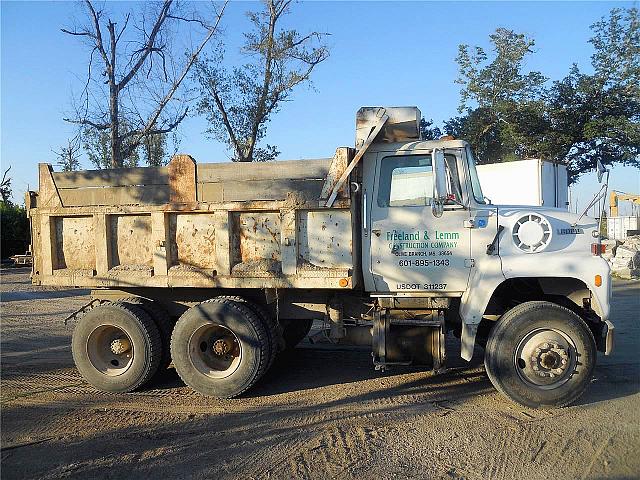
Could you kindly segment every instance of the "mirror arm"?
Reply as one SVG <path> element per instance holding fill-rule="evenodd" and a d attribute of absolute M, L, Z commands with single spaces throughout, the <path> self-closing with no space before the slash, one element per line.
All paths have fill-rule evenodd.
<path fill-rule="evenodd" d="M 443 197 L 437 198 L 433 197 L 432 209 L 432 213 L 435 218 L 439 218 L 443 215 L 444 209 L 444 199 Z"/>

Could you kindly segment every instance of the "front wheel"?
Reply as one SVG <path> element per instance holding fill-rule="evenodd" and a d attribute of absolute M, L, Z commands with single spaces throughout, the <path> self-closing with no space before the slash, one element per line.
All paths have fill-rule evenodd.
<path fill-rule="evenodd" d="M 552 303 L 543 301 L 533 301 L 518 305 L 502 316 L 490 334 L 485 351 L 485 365 L 488 376 L 496 389 L 513 401 L 532 408 L 547 407 L 561 407 L 571 404 L 583 394 L 592 377 L 596 361 L 596 345 L 590 329 L 578 315 L 568 309 Z"/>

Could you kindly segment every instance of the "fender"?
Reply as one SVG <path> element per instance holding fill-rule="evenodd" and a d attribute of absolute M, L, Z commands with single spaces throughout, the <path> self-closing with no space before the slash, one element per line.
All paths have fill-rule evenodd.
<path fill-rule="evenodd" d="M 497 287 L 506 280 L 502 270 L 501 259 L 498 255 L 491 255 L 478 260 L 471 272 L 467 289 L 462 295 L 460 313 L 462 320 L 461 353 L 461 357 L 469 362 L 472 358 L 477 330 L 490 299 Z"/>
<path fill-rule="evenodd" d="M 461 357 L 469 362 L 472 356 L 478 325 L 496 288 L 506 280 L 513 278 L 556 278 L 560 277 L 576 279 L 582 281 L 592 294 L 592 307 L 604 323 L 610 317 L 610 303 L 611 285 L 610 268 L 606 260 L 598 256 L 593 256 L 578 258 L 553 252 L 548 254 L 540 253 L 536 262 L 531 262 L 531 255 L 495 256 L 489 256 L 480 260 L 471 273 L 467 289 L 462 296 L 460 313 L 462 320 Z M 602 278 L 600 286 L 596 286 L 595 274 Z"/>

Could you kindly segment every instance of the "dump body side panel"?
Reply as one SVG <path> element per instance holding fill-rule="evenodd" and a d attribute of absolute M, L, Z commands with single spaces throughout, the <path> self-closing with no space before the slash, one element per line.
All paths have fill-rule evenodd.
<path fill-rule="evenodd" d="M 323 207 L 322 194 L 344 167 L 351 149 L 338 149 L 335 159 L 337 167 L 328 159 L 245 165 L 233 164 L 196 165 L 189 156 L 177 155 L 167 167 L 153 168 L 118 169 L 113 175 L 99 171 L 54 173 L 48 165 L 40 165 L 41 185 L 30 206 L 35 262 L 33 280 L 37 284 L 89 287 L 295 288 L 349 289 L 355 287 L 353 279 L 354 262 L 352 208 L 348 184 L 344 187 L 332 209 Z"/>

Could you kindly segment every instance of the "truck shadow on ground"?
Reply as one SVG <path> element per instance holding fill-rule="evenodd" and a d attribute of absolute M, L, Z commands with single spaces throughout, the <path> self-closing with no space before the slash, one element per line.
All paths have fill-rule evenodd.
<path fill-rule="evenodd" d="M 593 379 L 584 394 L 572 405 L 577 406 L 584 406 L 630 396 L 640 393 L 640 364 L 621 364 L 611 364 L 597 365 L 595 371 Z"/>
<path fill-rule="evenodd" d="M 255 386 L 240 397 L 239 402 L 243 399 L 253 399 L 326 387 L 334 385 L 345 385 L 371 380 L 399 379 L 406 375 L 419 374 L 416 383 L 435 390 L 458 378 L 474 381 L 468 383 L 469 393 L 491 392 L 495 391 L 483 369 L 483 350 L 478 346 L 470 363 L 459 358 L 459 351 L 452 349 L 448 355 L 448 365 L 446 373 L 432 374 L 425 367 L 414 366 L 394 367 L 383 372 L 374 370 L 369 349 L 363 347 L 355 348 L 304 344 L 297 348 L 283 352 L 277 358 L 273 366 Z M 587 405 L 640 393 L 640 382 L 628 379 L 640 379 L 640 364 L 605 364 L 596 366 L 594 378 L 584 394 L 574 405 Z M 186 386 L 172 367 L 149 385 L 145 390 L 169 390 Z M 391 390 L 387 395 L 394 396 Z"/>
<path fill-rule="evenodd" d="M 370 380 L 390 378 L 408 374 L 423 373 L 427 379 L 433 378 L 434 383 L 447 374 L 432 375 L 426 366 L 412 366 L 392 367 L 383 372 L 374 370 L 370 347 L 337 346 L 324 344 L 313 345 L 306 341 L 296 348 L 284 351 L 279 354 L 271 368 L 260 381 L 240 398 L 252 398 L 289 393 L 335 385 L 355 383 Z M 448 360 L 448 368 L 455 372 L 476 371 L 482 364 L 482 350 L 478 348 L 471 362 L 467 363 L 459 358 L 459 347 Z M 184 387 L 184 383 L 179 377 L 175 369 L 171 368 L 153 382 L 144 390 L 158 389 L 163 390 Z M 450 337 L 447 343 L 454 343 Z"/>

